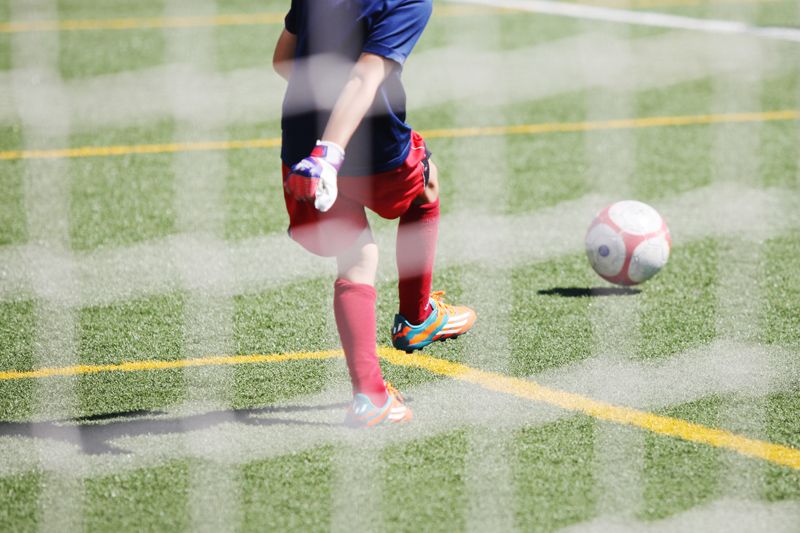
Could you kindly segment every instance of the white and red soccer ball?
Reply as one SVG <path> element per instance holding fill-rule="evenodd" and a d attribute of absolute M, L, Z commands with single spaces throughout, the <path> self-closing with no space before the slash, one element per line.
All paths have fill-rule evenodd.
<path fill-rule="evenodd" d="M 670 234 L 665 222 L 656 210 L 650 206 L 641 202 L 629 200 L 614 203 L 601 211 L 591 223 L 585 238 L 586 252 L 593 269 L 602 277 L 611 283 L 627 286 L 639 284 L 651 278 L 663 268 L 669 257 L 671 246 Z"/>

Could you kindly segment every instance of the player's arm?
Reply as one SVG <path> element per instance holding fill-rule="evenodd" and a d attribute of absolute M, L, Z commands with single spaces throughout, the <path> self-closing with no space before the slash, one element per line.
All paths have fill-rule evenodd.
<path fill-rule="evenodd" d="M 353 67 L 348 81 L 337 99 L 322 137 L 322 141 L 332 142 L 343 148 L 347 146 L 352 136 L 372 105 L 379 87 L 395 67 L 396 64 L 392 61 L 377 55 L 369 53 L 363 53 Z"/>
<path fill-rule="evenodd" d="M 288 194 L 299 200 L 312 201 L 320 211 L 327 211 L 335 202 L 337 195 L 337 174 L 344 160 L 344 150 L 354 133 L 372 105 L 379 87 L 395 67 L 395 63 L 375 54 L 363 53 L 352 69 L 348 80 L 338 97 L 321 139 L 317 144 L 310 156 L 293 166 L 284 186 Z"/>
<path fill-rule="evenodd" d="M 275 47 L 273 58 L 273 68 L 284 79 L 288 80 L 291 73 L 297 42 L 297 36 L 284 29 L 281 33 Z"/>

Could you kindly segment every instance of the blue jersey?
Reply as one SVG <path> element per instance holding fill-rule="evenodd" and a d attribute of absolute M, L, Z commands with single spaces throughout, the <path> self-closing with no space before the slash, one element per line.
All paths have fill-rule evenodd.
<path fill-rule="evenodd" d="M 352 137 L 346 149 L 347 156 L 340 173 L 349 176 L 368 175 L 393 169 L 401 165 L 409 153 L 411 128 L 406 123 L 406 97 L 401 80 L 402 66 L 421 35 L 431 14 L 433 0 L 292 0 L 290 9 L 285 19 L 286 30 L 298 37 L 294 64 L 283 105 L 281 158 L 289 167 L 308 155 L 326 127 L 333 105 L 348 79 L 354 63 L 362 53 L 372 53 L 391 60 L 397 65 L 380 87 L 370 110 Z"/>

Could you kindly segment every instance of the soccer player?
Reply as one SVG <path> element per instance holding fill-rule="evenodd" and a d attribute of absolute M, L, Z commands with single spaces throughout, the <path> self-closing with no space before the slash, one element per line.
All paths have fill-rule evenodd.
<path fill-rule="evenodd" d="M 472 309 L 445 304 L 442 292 L 430 292 L 439 218 L 439 190 L 437 172 L 422 137 L 405 123 L 405 94 L 401 79 L 403 65 L 422 33 L 432 12 L 432 0 L 292 0 L 273 58 L 275 70 L 288 81 L 282 116 L 282 150 L 284 197 L 290 220 L 289 236 L 315 255 L 336 257 L 338 276 L 334 286 L 334 314 L 352 382 L 354 397 L 344 422 L 356 427 L 411 420 L 412 414 L 397 389 L 384 382 L 376 352 L 376 292 L 374 286 L 379 254 L 366 217 L 365 207 L 388 219 L 399 219 L 396 251 L 399 280 L 399 310 L 392 329 L 393 346 L 411 353 L 433 342 L 457 337 L 471 329 L 476 317 Z"/>

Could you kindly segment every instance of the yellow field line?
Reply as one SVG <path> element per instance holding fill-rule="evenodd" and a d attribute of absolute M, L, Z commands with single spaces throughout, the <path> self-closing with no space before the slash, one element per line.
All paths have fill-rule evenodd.
<path fill-rule="evenodd" d="M 429 130 L 421 133 L 427 138 L 448 137 L 462 137 L 516 135 L 530 135 L 561 132 L 577 132 L 599 130 L 633 129 L 675 126 L 704 125 L 720 123 L 741 123 L 800 120 L 800 110 L 782 110 L 778 111 L 741 113 L 650 117 L 587 122 L 559 123 L 548 123 L 521 125 Z"/>
<path fill-rule="evenodd" d="M 579 412 L 600 420 L 637 427 L 658 434 L 730 450 L 746 456 L 752 457 L 800 470 L 800 450 L 742 436 L 723 430 L 715 429 L 678 419 L 654 414 L 626 407 L 617 406 L 576 394 L 542 386 L 534 382 L 476 369 L 461 364 L 422 355 L 410 354 L 391 349 L 379 349 L 379 354 L 391 364 L 424 369 L 430 372 L 480 386 L 485 389 L 551 405 L 567 410 Z"/>
<path fill-rule="evenodd" d="M 281 139 L 277 138 L 225 141 L 212 141 L 135 145 L 89 146 L 74 148 L 38 150 L 0 151 L 0 160 L 41 159 L 78 158 L 146 154 L 158 154 L 182 152 L 235 150 L 240 149 L 269 148 L 281 147 Z"/>
<path fill-rule="evenodd" d="M 713 0 L 709 1 L 705 0 L 567 0 L 571 3 L 594 6 L 627 9 L 639 9 L 702 6 L 717 6 L 747 4 L 780 3 L 786 0 Z"/>
<path fill-rule="evenodd" d="M 193 367 L 233 365 L 264 363 L 276 363 L 289 361 L 329 359 L 343 356 L 339 350 L 317 352 L 302 352 L 282 354 L 261 355 L 217 356 L 169 361 L 165 360 L 156 360 L 134 361 L 117 364 L 95 365 L 81 365 L 57 368 L 45 368 L 29 371 L 0 371 L 0 381 L 28 379 L 35 379 L 62 376 L 71 376 L 111 372 L 129 372 L 186 368 Z"/>
<path fill-rule="evenodd" d="M 451 138 L 512 135 L 531 135 L 564 132 L 576 132 L 600 130 L 636 129 L 660 127 L 700 125 L 723 123 L 741 123 L 800 120 L 800 110 L 781 110 L 764 112 L 652 117 L 586 122 L 547 123 L 519 125 L 424 130 L 420 133 L 426 138 Z M 103 146 L 88 146 L 76 148 L 0 151 L 0 160 L 76 158 L 115 156 L 138 154 L 159 154 L 181 152 L 230 150 L 279 147 L 282 141 L 278 138 L 263 138 L 250 140 L 214 141 L 157 144 Z"/>
<path fill-rule="evenodd" d="M 283 24 L 285 13 L 270 12 L 201 16 L 141 17 L 98 19 L 42 20 L 0 22 L 0 33 L 52 32 L 61 31 L 118 30 L 207 27 L 218 26 L 271 25 Z M 473 6 L 436 7 L 434 15 L 447 17 L 476 15 L 490 13 L 504 13 L 513 11 L 509 9 Z"/>
<path fill-rule="evenodd" d="M 436 374 L 476 385 L 485 389 L 585 414 L 599 420 L 636 427 L 658 434 L 729 450 L 744 455 L 794 469 L 800 470 L 800 450 L 764 441 L 753 439 L 723 430 L 711 428 L 690 422 L 604 402 L 573 393 L 543 386 L 531 381 L 477 369 L 458 363 L 419 354 L 409 354 L 390 348 L 378 348 L 378 355 L 393 365 L 418 368 Z M 341 357 L 341 350 L 264 355 L 218 356 L 171 361 L 155 360 L 103 365 L 82 365 L 59 368 L 47 368 L 29 371 L 0 371 L 0 381 L 93 374 L 107 372 L 127 372 L 211 366 L 286 362 L 291 361 L 322 360 Z"/>
<path fill-rule="evenodd" d="M 0 33 L 48 32 L 59 31 L 108 30 L 150 29 L 163 28 L 183 28 L 219 26 L 254 25 L 282 24 L 285 14 L 273 13 L 245 13 L 241 14 L 206 16 L 144 17 L 134 18 L 88 19 L 56 20 L 37 20 L 0 23 Z"/>
<path fill-rule="evenodd" d="M 283 23 L 285 13 L 267 12 L 198 16 L 136 17 L 124 18 L 48 20 L 12 21 L 0 22 L 0 33 L 56 32 L 61 31 L 120 30 L 211 27 L 216 26 L 275 25 Z M 609 7 L 628 8 L 676 7 L 721 4 L 747 4 L 771 2 L 780 2 L 784 0 L 597 0 L 579 0 L 572 3 Z M 514 13 L 518 11 L 510 8 L 497 8 L 482 6 L 437 6 L 434 10 L 434 16 L 443 17 L 451 17 L 506 13 Z"/>

